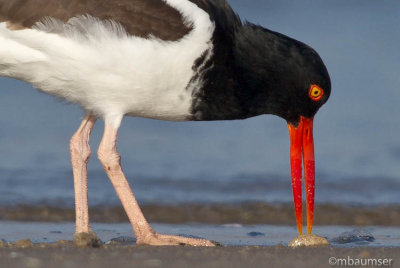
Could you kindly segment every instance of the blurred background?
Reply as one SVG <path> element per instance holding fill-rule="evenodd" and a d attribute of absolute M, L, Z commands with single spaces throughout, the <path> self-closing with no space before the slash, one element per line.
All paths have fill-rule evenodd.
<path fill-rule="evenodd" d="M 400 26 L 399 22 L 400 2 L 396 0 L 386 1 L 363 0 L 309 1 L 255 1 L 227 0 L 241 18 L 301 40 L 316 49 L 326 64 L 332 79 L 332 97 L 314 118 L 316 157 L 316 203 L 376 205 L 400 203 L 400 121 L 399 117 L 400 83 Z M 119 150 L 122 156 L 123 168 L 138 198 L 141 203 L 233 203 L 251 201 L 274 203 L 292 202 L 289 161 L 289 143 L 286 122 L 276 116 L 265 115 L 242 121 L 206 122 L 192 122 L 178 123 L 126 117 L 119 132 Z M 23 82 L 0 77 L 0 206 L 15 204 L 51 204 L 55 206 L 73 206 L 73 182 L 69 156 L 69 140 L 79 125 L 83 114 L 80 108 L 39 92 Z M 91 205 L 119 205 L 118 200 L 94 153 L 89 165 L 89 199 Z M 91 141 L 92 151 L 96 152 L 104 125 L 100 120 L 94 129 Z"/>

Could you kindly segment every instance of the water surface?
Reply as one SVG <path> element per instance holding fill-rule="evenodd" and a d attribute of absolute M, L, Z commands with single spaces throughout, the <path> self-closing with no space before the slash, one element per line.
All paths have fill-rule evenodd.
<path fill-rule="evenodd" d="M 265 246 L 287 245 L 292 239 L 298 235 L 296 227 L 268 225 L 244 225 L 236 224 L 214 225 L 187 224 L 183 225 L 161 224 L 153 224 L 154 229 L 159 232 L 173 234 L 200 237 L 217 241 L 226 246 L 250 246 L 254 245 Z M 350 226 L 314 226 L 313 233 L 326 237 L 334 247 L 357 247 L 361 246 L 370 247 L 400 247 L 400 228 L 388 227 L 379 227 L 357 228 Z M 55 242 L 59 240 L 71 240 L 74 233 L 74 223 L 66 223 L 8 222 L 0 221 L 0 237 L 6 241 L 11 242 L 21 239 L 30 238 L 34 243 L 47 242 Z M 126 244 L 134 244 L 135 239 L 132 232 L 130 224 L 104 224 L 96 223 L 92 225 L 93 229 L 104 242 L 113 240 L 122 241 L 126 241 Z"/>

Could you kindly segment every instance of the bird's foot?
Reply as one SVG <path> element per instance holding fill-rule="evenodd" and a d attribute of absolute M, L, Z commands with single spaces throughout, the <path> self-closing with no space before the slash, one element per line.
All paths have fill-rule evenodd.
<path fill-rule="evenodd" d="M 192 238 L 181 236 L 169 235 L 154 233 L 150 233 L 152 234 L 147 235 L 142 238 L 137 240 L 137 244 L 140 245 L 144 245 L 163 246 L 172 245 L 195 246 L 214 247 L 220 245 L 219 243 L 208 240 L 197 238 Z"/>
<path fill-rule="evenodd" d="M 75 233 L 74 236 L 74 244 L 76 247 L 83 248 L 97 248 L 102 246 L 104 244 L 103 243 L 97 236 L 95 232 L 89 231 L 91 232 L 83 232 Z"/>

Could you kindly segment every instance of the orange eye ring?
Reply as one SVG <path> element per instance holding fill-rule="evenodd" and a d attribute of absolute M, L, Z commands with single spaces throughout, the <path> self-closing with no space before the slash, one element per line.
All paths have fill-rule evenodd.
<path fill-rule="evenodd" d="M 314 101 L 318 101 L 323 97 L 324 93 L 323 89 L 316 85 L 311 85 L 309 92 L 309 97 Z"/>

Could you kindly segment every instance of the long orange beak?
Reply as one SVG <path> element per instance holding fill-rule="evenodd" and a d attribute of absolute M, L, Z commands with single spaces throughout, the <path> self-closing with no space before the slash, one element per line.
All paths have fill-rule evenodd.
<path fill-rule="evenodd" d="M 312 231 L 314 208 L 315 177 L 315 163 L 314 154 L 313 131 L 313 118 L 309 118 L 301 117 L 300 122 L 297 127 L 294 126 L 289 123 L 288 124 L 290 140 L 290 157 L 291 169 L 292 185 L 295 209 L 296 219 L 299 234 L 302 234 L 302 166 L 302 159 L 303 159 L 305 179 L 307 212 L 307 230 L 309 235 Z"/>

